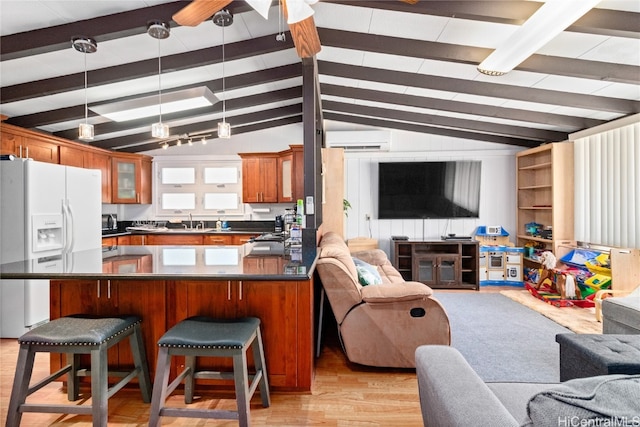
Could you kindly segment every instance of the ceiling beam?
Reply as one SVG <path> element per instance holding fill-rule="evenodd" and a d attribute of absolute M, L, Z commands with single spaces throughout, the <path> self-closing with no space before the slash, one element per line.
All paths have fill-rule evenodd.
<path fill-rule="evenodd" d="M 539 141 L 534 141 L 482 133 L 477 133 L 454 129 L 442 128 L 430 126 L 386 120 L 381 119 L 343 114 L 331 112 L 325 112 L 325 119 L 334 121 L 359 124 L 376 127 L 394 129 L 419 133 L 453 137 L 457 138 L 497 143 L 502 144 L 525 147 L 535 147 L 541 144 Z"/>
<path fill-rule="evenodd" d="M 277 82 L 301 76 L 302 68 L 300 62 L 271 68 L 243 74 L 225 77 L 225 84 L 226 90 L 234 90 L 273 82 Z M 40 127 L 59 122 L 78 120 L 84 118 L 85 110 L 84 104 L 70 107 L 9 118 L 7 123 L 26 128 Z M 206 86 L 214 93 L 220 92 L 222 88 L 222 78 L 173 88 L 169 92 L 196 87 Z M 111 99 L 107 102 L 89 104 L 90 110 L 94 106 L 106 103 L 111 103 L 149 96 L 157 94 L 157 90 L 132 96 Z M 94 117 L 98 114 L 89 111 L 89 117 Z"/>
<path fill-rule="evenodd" d="M 82 72 L 4 87 L 0 93 L 0 103 L 5 104 L 18 101 L 75 90 L 84 89 L 84 71 Z M 158 71 L 158 62 L 157 58 L 140 61 L 88 71 L 89 87 L 121 82 L 139 78 L 157 75 Z M 289 39 L 284 42 L 274 42 L 274 35 L 269 35 L 230 44 L 225 44 L 225 62 L 232 61 L 283 50 L 293 48 L 293 42 Z M 163 56 L 162 61 L 164 72 L 173 72 L 220 63 L 222 62 L 222 46 L 214 46 L 178 54 Z"/>
<path fill-rule="evenodd" d="M 332 3 L 383 10 L 430 15 L 487 22 L 520 25 L 526 21 L 544 3 L 539 1 L 512 1 L 508 0 L 492 1 L 471 0 L 467 1 L 456 1 L 452 0 L 438 1 L 433 0 L 421 1 L 413 5 L 393 0 L 377 1 L 343 0 L 324 0 Z M 599 8 L 594 8 L 568 28 L 567 31 L 633 38 L 640 38 L 640 14 L 632 12 Z"/>
<path fill-rule="evenodd" d="M 640 112 L 640 102 L 631 100 L 572 93 L 502 84 L 452 78 L 415 73 L 395 71 L 330 62 L 319 61 L 319 73 L 339 77 L 398 85 L 404 87 L 408 86 L 459 93 L 540 103 L 581 108 L 627 114 Z"/>
<path fill-rule="evenodd" d="M 147 22 L 152 19 L 168 22 L 172 27 L 179 26 L 171 20 L 173 15 L 187 4 L 183 1 L 176 1 L 143 8 L 140 8 L 118 13 L 23 32 L 0 37 L 0 44 L 2 48 L 0 55 L 2 61 L 20 58 L 67 49 L 71 47 L 71 37 L 78 35 L 85 35 L 93 38 L 99 43 L 120 38 L 147 33 Z M 233 2 L 229 7 L 234 15 L 240 13 L 254 10 L 244 2 Z"/>
<path fill-rule="evenodd" d="M 354 115 L 374 117 L 409 123 L 473 131 L 522 139 L 535 140 L 542 142 L 567 140 L 568 134 L 564 132 L 560 132 L 494 123 L 476 120 L 463 119 L 392 109 L 359 105 L 350 103 L 343 103 L 332 101 L 324 101 L 324 110 L 351 114 Z"/>
<path fill-rule="evenodd" d="M 235 127 L 233 127 L 233 133 L 232 138 L 236 135 L 258 131 L 273 128 L 280 127 L 302 122 L 302 115 L 297 115 L 268 121 Z M 158 149 L 158 143 L 151 142 L 135 146 L 128 147 L 117 150 L 118 151 L 137 153 Z M 216 141 L 227 143 L 226 140 L 222 140 L 217 137 L 213 139 L 213 144 Z M 212 149 L 212 153 L 215 149 L 215 145 Z"/>
<path fill-rule="evenodd" d="M 468 64 L 476 66 L 484 60 L 491 53 L 493 49 L 395 37 L 323 28 L 318 29 L 323 46 L 329 46 L 333 47 L 417 58 Z M 556 75 L 634 84 L 640 83 L 640 67 L 635 66 L 546 55 L 540 55 L 534 54 L 515 68 L 516 70 Z M 494 78 L 497 82 L 500 78 Z"/>
<path fill-rule="evenodd" d="M 510 108 L 474 103 L 412 95 L 328 84 L 321 84 L 321 93 L 326 96 L 332 96 L 414 107 L 443 111 L 497 118 L 570 128 L 576 130 L 594 127 L 607 121 L 586 118 Z"/>
<path fill-rule="evenodd" d="M 234 132 L 236 126 L 291 116 L 302 115 L 302 103 L 297 104 L 234 116 L 227 116 L 226 119 L 232 125 L 232 132 Z M 97 141 L 93 141 L 91 145 L 107 149 L 116 149 L 123 147 L 131 146 L 148 142 L 155 142 L 156 145 L 164 140 L 156 140 L 150 137 L 150 128 L 143 132 L 139 132 L 132 134 Z M 198 133 L 212 131 L 217 132 L 217 125 L 210 120 L 202 122 L 173 127 L 171 131 L 173 135 L 179 135 L 187 133 Z"/>
<path fill-rule="evenodd" d="M 292 88 L 283 89 L 236 98 L 226 100 L 226 112 L 231 111 L 295 99 L 302 98 L 302 86 L 290 87 Z M 213 105 L 185 111 L 163 114 L 163 122 L 171 126 L 172 122 L 186 119 L 196 121 L 209 121 L 212 114 L 222 113 L 222 101 Z M 114 133 L 119 133 L 141 128 L 141 127 L 150 128 L 152 122 L 156 121 L 157 117 L 147 117 L 124 122 L 108 122 L 94 125 L 94 130 L 96 135 Z M 73 140 L 78 138 L 77 128 L 56 132 L 53 134 L 59 137 Z"/>

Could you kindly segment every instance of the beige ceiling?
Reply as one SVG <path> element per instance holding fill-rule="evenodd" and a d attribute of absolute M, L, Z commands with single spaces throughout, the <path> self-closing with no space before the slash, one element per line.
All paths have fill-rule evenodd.
<path fill-rule="evenodd" d="M 569 133 L 640 112 L 640 0 L 604 1 L 513 71 L 502 77 L 484 76 L 475 67 L 542 4 L 534 1 L 421 1 L 413 5 L 400 1 L 321 1 L 313 6 L 323 50 L 316 56 L 320 96 L 326 131 L 349 125 L 397 129 L 522 146 L 565 139 Z M 75 140 L 79 123 L 84 120 L 84 57 L 70 46 L 72 36 L 87 35 L 98 40 L 98 52 L 87 55 L 89 107 L 113 101 L 158 94 L 158 42 L 146 34 L 146 22 L 151 19 L 167 20 L 187 2 L 139 0 L 123 1 L 0 1 L 0 107 L 8 122 Z M 288 28 L 279 19 L 278 3 L 274 1 L 267 21 L 243 2 L 235 0 L 230 6 L 235 18 L 233 25 L 225 29 L 225 90 L 222 94 L 222 29 L 207 21 L 196 27 L 181 27 L 172 23 L 171 37 L 161 42 L 163 92 L 204 85 L 226 101 L 226 115 L 236 133 L 249 132 L 302 121 L 302 66 L 287 31 L 285 42 L 276 41 L 275 35 Z M 96 138 L 91 144 L 106 148 L 137 152 L 156 148 L 159 142 L 150 137 L 150 126 L 158 117 L 115 123 L 90 111 L 89 121 L 95 125 Z M 163 121 L 170 124 L 174 138 L 182 134 L 212 134 L 213 125 L 222 117 L 220 104 L 183 113 L 163 114 Z"/>

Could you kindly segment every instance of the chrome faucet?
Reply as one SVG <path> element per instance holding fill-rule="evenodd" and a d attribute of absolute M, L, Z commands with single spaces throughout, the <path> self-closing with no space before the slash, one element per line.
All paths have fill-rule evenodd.
<path fill-rule="evenodd" d="M 192 213 L 189 213 L 189 217 L 190 227 L 188 228 L 193 229 L 193 224 Z"/>

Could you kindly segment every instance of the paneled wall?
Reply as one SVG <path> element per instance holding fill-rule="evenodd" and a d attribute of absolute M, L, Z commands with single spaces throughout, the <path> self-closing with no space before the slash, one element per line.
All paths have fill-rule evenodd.
<path fill-rule="evenodd" d="M 408 151 L 417 149 L 415 142 L 402 139 L 403 135 L 394 135 L 393 149 L 404 150 L 379 153 L 371 152 L 345 153 L 345 197 L 353 207 L 346 218 L 345 235 L 347 239 L 355 237 L 370 237 L 378 239 L 380 248 L 389 254 L 390 250 L 390 239 L 392 235 L 405 235 L 412 239 L 439 239 L 442 234 L 453 233 L 461 235 L 471 235 L 479 225 L 501 225 L 514 237 L 516 233 L 515 224 L 516 201 L 515 196 L 515 154 L 520 148 L 473 141 L 467 141 L 433 136 L 429 138 L 438 138 L 437 144 L 424 143 L 421 151 Z M 423 220 L 377 220 L 378 163 L 382 161 L 440 161 L 442 160 L 480 160 L 482 164 L 480 210 L 479 219 Z M 370 221 L 365 220 L 367 215 L 371 217 Z"/>

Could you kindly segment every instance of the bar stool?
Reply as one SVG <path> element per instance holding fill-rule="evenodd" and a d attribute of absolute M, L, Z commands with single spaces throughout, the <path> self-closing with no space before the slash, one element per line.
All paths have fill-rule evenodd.
<path fill-rule="evenodd" d="M 250 399 L 259 386 L 263 407 L 270 407 L 270 399 L 266 368 L 260 329 L 260 319 L 252 317 L 228 320 L 197 316 L 183 320 L 167 331 L 158 341 L 159 349 L 152 400 L 149 425 L 155 427 L 160 425 L 160 416 L 217 419 L 238 419 L 240 427 L 248 427 L 250 423 Z M 166 399 L 184 379 L 185 383 L 185 403 L 190 404 L 193 400 L 195 378 L 218 379 L 234 379 L 238 411 L 169 407 L 165 406 Z M 196 357 L 233 357 L 233 372 L 196 371 Z M 172 356 L 185 356 L 185 368 L 172 383 L 168 384 Z M 250 345 L 252 349 L 256 373 L 249 376 L 246 353 Z"/>
<path fill-rule="evenodd" d="M 134 378 L 138 379 L 144 403 L 149 403 L 151 399 L 151 385 L 145 350 L 140 327 L 141 319 L 136 316 L 101 317 L 85 315 L 74 315 L 53 320 L 26 333 L 17 340 L 20 345 L 17 363 L 6 423 L 7 427 L 19 427 L 23 412 L 86 414 L 92 415 L 94 427 L 107 427 L 108 399 Z M 91 405 L 26 403 L 26 397 L 67 373 L 68 400 L 74 401 L 79 399 L 79 376 L 91 376 Z M 39 352 L 66 354 L 66 366 L 30 387 L 35 355 Z M 108 371 L 107 350 L 128 336 L 134 360 L 134 369 L 127 372 Z M 91 354 L 91 370 L 80 369 L 80 354 Z M 109 389 L 108 376 L 124 377 Z"/>

